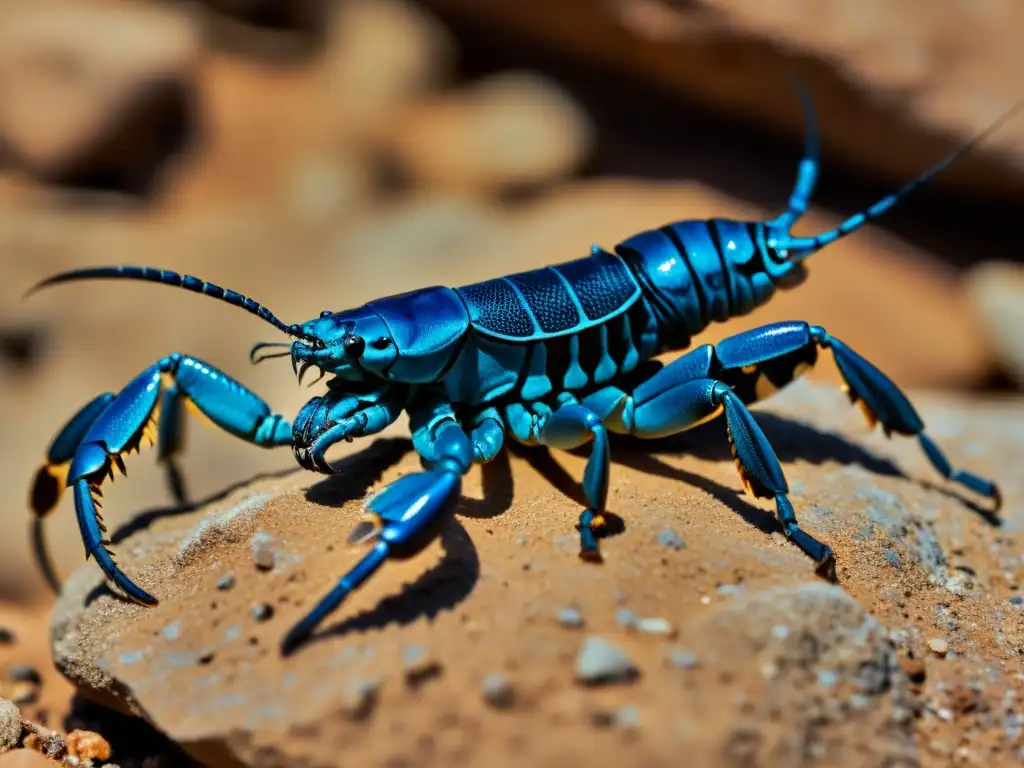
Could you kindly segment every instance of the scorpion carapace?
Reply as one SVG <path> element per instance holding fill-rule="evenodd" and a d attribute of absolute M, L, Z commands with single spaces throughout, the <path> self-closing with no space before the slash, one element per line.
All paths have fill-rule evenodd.
<path fill-rule="evenodd" d="M 372 301 L 357 309 L 324 312 L 303 324 L 285 325 L 257 302 L 193 277 L 147 267 L 103 267 L 65 272 L 41 285 L 91 278 L 141 279 L 182 287 L 238 305 L 292 337 L 288 343 L 263 342 L 252 349 L 253 361 L 288 355 L 299 378 L 311 367 L 330 378 L 327 393 L 309 400 L 291 423 L 231 377 L 190 355 L 175 353 L 158 360 L 117 394 L 102 394 L 74 415 L 53 441 L 30 496 L 37 521 L 56 505 L 65 486 L 71 488 L 85 548 L 115 585 L 138 603 L 157 603 L 114 564 L 98 513 L 101 483 L 146 436 L 156 443 L 158 459 L 171 469 L 181 442 L 182 404 L 190 403 L 220 427 L 259 447 L 290 446 L 302 468 L 334 473 L 325 453 L 340 441 L 377 434 L 406 411 L 424 470 L 400 478 L 367 503 L 368 517 L 356 525 L 349 540 L 369 547 L 368 552 L 281 641 L 287 654 L 387 559 L 410 557 L 425 548 L 457 505 L 462 477 L 474 463 L 488 462 L 501 451 L 507 433 L 520 443 L 566 449 L 592 444 L 582 483 L 588 506 L 579 517 L 580 556 L 597 562 L 609 481 L 609 431 L 653 439 L 686 430 L 723 415 L 742 483 L 751 495 L 773 500 L 786 536 L 818 564 L 819 574 L 835 578 L 833 551 L 798 525 L 780 462 L 747 406 L 791 382 L 816 363 L 819 349 L 831 349 L 851 400 L 887 432 L 915 436 L 939 473 L 1000 505 L 997 485 L 968 471 L 952 468 L 904 394 L 878 369 L 823 328 L 798 321 L 771 324 L 691 349 L 665 366 L 654 357 L 690 346 L 692 337 L 712 323 L 751 312 L 778 290 L 801 282 L 806 257 L 888 211 L 1022 107 L 1020 103 L 981 135 L 897 192 L 817 237 L 795 237 L 789 232 L 806 208 L 818 174 L 816 127 L 808 98 L 801 90 L 807 133 L 805 154 L 786 210 L 772 221 L 682 221 L 635 235 L 608 251 L 595 246 L 586 258 L 459 288 L 433 287 Z"/>

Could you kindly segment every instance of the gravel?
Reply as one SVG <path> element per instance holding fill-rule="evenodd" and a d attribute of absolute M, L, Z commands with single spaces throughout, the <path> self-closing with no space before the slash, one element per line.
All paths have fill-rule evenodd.
<path fill-rule="evenodd" d="M 227 572 L 218 579 L 216 583 L 216 587 L 218 590 L 225 591 L 232 589 L 236 580 L 233 572 Z"/>
<path fill-rule="evenodd" d="M 679 550 L 685 549 L 686 545 L 681 536 L 675 531 L 671 529 L 664 529 L 657 534 L 657 540 L 659 544 L 670 549 Z"/>
<path fill-rule="evenodd" d="M 274 538 L 270 534 L 261 531 L 253 535 L 251 542 L 251 547 L 253 563 L 259 569 L 265 571 L 273 570 L 276 560 L 276 546 Z"/>
<path fill-rule="evenodd" d="M 495 709 L 506 709 L 514 703 L 515 693 L 511 682 L 506 676 L 499 674 L 490 674 L 483 680 L 483 696 L 486 703 Z"/>
<path fill-rule="evenodd" d="M 584 619 L 579 609 L 575 608 L 565 608 L 558 612 L 558 621 L 563 627 L 570 628 L 580 628 L 584 626 Z"/>
<path fill-rule="evenodd" d="M 639 676 L 639 670 L 634 663 L 625 653 L 605 639 L 597 636 L 591 636 L 586 639 L 581 647 L 576 660 L 576 676 L 579 681 L 588 685 L 597 685 L 629 681 Z"/>

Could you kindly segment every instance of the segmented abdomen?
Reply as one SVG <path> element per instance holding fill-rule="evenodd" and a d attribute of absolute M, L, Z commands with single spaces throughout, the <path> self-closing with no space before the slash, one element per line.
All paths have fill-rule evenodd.
<path fill-rule="evenodd" d="M 637 234 L 616 246 L 615 250 L 631 268 L 651 304 L 668 347 L 679 348 L 687 346 L 691 338 L 713 322 L 748 313 L 774 295 L 775 285 L 769 271 L 771 257 L 764 245 L 763 224 L 714 219 L 683 221 Z"/>
<path fill-rule="evenodd" d="M 503 340 L 524 343 L 575 334 L 597 326 L 628 309 L 640 297 L 641 289 L 633 273 L 618 255 L 600 251 L 586 258 L 490 280 L 456 289 L 468 308 L 472 327 L 482 334 Z"/>

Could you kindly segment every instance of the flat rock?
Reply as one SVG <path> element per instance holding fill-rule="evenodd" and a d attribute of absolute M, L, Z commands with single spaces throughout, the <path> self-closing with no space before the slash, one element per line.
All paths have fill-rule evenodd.
<path fill-rule="evenodd" d="M 383 437 L 341 460 L 343 474 L 327 479 L 300 473 L 256 481 L 192 512 L 152 520 L 114 547 L 125 570 L 162 600 L 150 610 L 112 596 L 91 562 L 73 572 L 54 610 L 51 633 L 55 665 L 87 696 L 152 722 L 198 760 L 212 765 L 336 765 L 339 753 L 365 766 L 403 762 L 425 765 L 589 762 L 675 766 L 682 752 L 701 765 L 749 764 L 813 753 L 823 765 L 940 765 L 918 751 L 917 742 L 967 737 L 988 740 L 990 765 L 1009 757 L 1013 744 L 998 731 L 1006 704 L 1024 692 L 1012 672 L 1024 643 L 1009 597 L 1024 577 L 1024 482 L 1016 468 L 1024 427 L 1020 400 L 973 402 L 918 393 L 913 401 L 954 462 L 1003 481 L 1004 527 L 998 531 L 983 520 L 984 504 L 937 480 L 913 441 L 866 433 L 858 412 L 832 387 L 798 382 L 756 411 L 786 468 L 798 517 L 806 529 L 836 549 L 839 584 L 816 580 L 812 564 L 780 535 L 769 505 L 743 497 L 720 424 L 706 425 L 677 440 L 646 444 L 615 440 L 609 507 L 625 521 L 625 532 L 602 541 L 605 563 L 593 567 L 555 542 L 572 529 L 580 509 L 521 457 L 488 465 L 488 489 L 514 482 L 514 494 L 485 493 L 481 468 L 468 474 L 457 514 L 437 542 L 409 561 L 390 563 L 347 602 L 296 655 L 283 660 L 276 649 L 283 634 L 360 556 L 343 543 L 367 494 L 419 466 L 404 442 Z M 642 673 L 631 684 L 593 688 L 576 684 L 574 663 L 584 638 L 550 619 L 567 605 L 579 606 L 590 632 L 616 647 Z M 985 679 L 981 699 L 994 717 L 956 724 L 930 714 L 915 720 L 916 696 L 948 708 L 959 680 Z M 294 556 L 271 572 L 251 568 L 251 537 L 265 530 Z M 622 607 L 666 620 L 679 630 L 677 641 L 634 632 L 615 621 Z M 516 717 L 490 705 L 481 691 L 497 672 L 515 678 Z M 929 656 L 927 640 L 940 635 L 949 640 L 950 654 L 928 658 L 925 682 L 911 685 L 902 662 Z M 411 647 L 425 649 L 441 672 L 411 687 L 404 678 Z M 631 712 L 628 743 L 600 723 L 619 710 Z M 670 526 L 686 539 L 686 550 L 666 552 L 656 534 Z M 555 458 L 574 478 L 582 473 L 584 458 L 560 453 Z M 256 601 L 274 606 L 273 617 L 256 623 L 248 612 Z M 220 592 L 216 583 L 228 570 L 237 574 L 234 589 Z M 885 559 L 890 548 L 901 554 L 898 570 Z M 741 582 L 742 590 L 722 594 L 717 586 Z M 373 680 L 372 696 L 354 695 Z"/>

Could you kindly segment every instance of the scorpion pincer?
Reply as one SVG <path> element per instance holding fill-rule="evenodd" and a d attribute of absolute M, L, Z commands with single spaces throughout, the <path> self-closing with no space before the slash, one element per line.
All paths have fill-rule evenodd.
<path fill-rule="evenodd" d="M 41 549 L 40 519 L 56 506 L 65 487 L 71 487 L 85 551 L 129 598 L 150 606 L 158 601 L 121 571 L 112 557 L 98 510 L 102 483 L 146 437 L 156 444 L 158 458 L 177 479 L 174 458 L 180 447 L 184 404 L 191 404 L 215 425 L 263 449 L 290 445 L 300 466 L 323 474 L 335 471 L 324 456 L 339 441 L 374 435 L 408 412 L 414 445 L 425 469 L 402 477 L 367 502 L 368 518 L 356 525 L 349 539 L 368 548 L 363 557 L 282 639 L 282 653 L 289 653 L 389 558 L 412 557 L 430 543 L 458 504 L 462 476 L 476 463 L 491 461 L 502 449 L 507 434 L 520 443 L 568 450 L 591 444 L 581 485 L 588 504 L 578 520 L 581 557 L 598 562 L 609 481 L 609 432 L 659 439 L 723 416 L 741 481 L 751 495 L 773 500 L 786 537 L 816 563 L 821 576 L 836 577 L 832 550 L 798 525 L 780 461 L 747 407 L 793 381 L 816 363 L 819 350 L 830 349 L 850 397 L 885 432 L 915 437 L 940 475 L 1000 504 L 995 483 L 951 465 L 904 394 L 880 370 L 824 328 L 799 321 L 774 323 L 695 347 L 665 365 L 656 356 L 690 348 L 692 338 L 711 323 L 746 314 L 804 278 L 804 260 L 890 210 L 1023 107 L 1020 103 L 983 133 L 896 192 L 821 235 L 801 238 L 790 233 L 807 206 L 818 174 L 818 134 L 808 96 L 800 89 L 807 135 L 804 155 L 786 210 L 769 221 L 684 220 L 634 235 L 607 251 L 595 245 L 585 258 L 456 288 L 436 286 L 375 300 L 355 309 L 326 311 L 305 323 L 286 325 L 258 302 L 194 277 L 148 267 L 111 265 L 56 274 L 35 287 L 93 278 L 144 280 L 188 289 L 241 307 L 288 335 L 291 341 L 254 346 L 252 361 L 288 356 L 300 380 L 311 367 L 330 378 L 326 394 L 308 401 L 291 423 L 238 382 L 206 362 L 186 354 L 171 353 L 143 371 L 118 393 L 100 394 L 73 416 L 55 437 L 31 491 L 37 549 Z"/>

